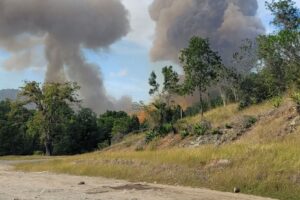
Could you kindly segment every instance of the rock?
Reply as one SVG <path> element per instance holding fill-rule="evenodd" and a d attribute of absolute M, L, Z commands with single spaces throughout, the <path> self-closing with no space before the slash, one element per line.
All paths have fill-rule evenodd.
<path fill-rule="evenodd" d="M 234 191 L 233 189 L 234 193 L 240 193 L 240 188 L 236 187 L 234 187 Z"/>
<path fill-rule="evenodd" d="M 229 164 L 230 166 L 232 162 L 230 160 L 224 159 L 220 159 L 222 160 L 215 160 L 211 162 L 211 163 L 206 166 L 206 168 L 224 168 L 229 166 Z"/>
<path fill-rule="evenodd" d="M 85 183 L 86 182 L 82 181 L 77 184 L 79 185 L 85 185 Z"/>

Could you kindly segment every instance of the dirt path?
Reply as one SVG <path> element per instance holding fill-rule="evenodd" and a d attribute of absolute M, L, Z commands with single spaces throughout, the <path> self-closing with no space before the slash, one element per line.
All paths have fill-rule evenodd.
<path fill-rule="evenodd" d="M 132 183 L 124 181 L 101 178 L 80 177 L 76 176 L 62 175 L 54 174 L 46 172 L 36 173 L 25 173 L 12 171 L 11 162 L 4 161 L 0 161 L 0 200 L 266 200 L 269 198 L 263 198 L 238 194 L 225 193 L 202 189 L 195 189 L 184 187 L 177 187 L 139 183 Z M 79 185 L 83 180 L 86 184 Z"/>

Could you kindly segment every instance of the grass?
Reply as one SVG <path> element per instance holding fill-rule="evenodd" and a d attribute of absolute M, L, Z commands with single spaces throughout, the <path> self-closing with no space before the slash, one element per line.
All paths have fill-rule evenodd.
<path fill-rule="evenodd" d="M 239 141 L 221 146 L 206 145 L 195 149 L 187 148 L 175 148 L 151 151 L 152 150 L 139 151 L 135 151 L 129 146 L 141 136 L 132 135 L 126 138 L 120 146 L 123 148 L 128 146 L 128 150 L 118 151 L 118 147 L 110 151 L 105 151 L 69 157 L 64 157 L 54 158 L 53 160 L 36 163 L 23 163 L 15 165 L 17 170 L 30 171 L 48 171 L 60 173 L 89 176 L 101 176 L 111 178 L 124 179 L 132 181 L 138 181 L 155 182 L 165 184 L 190 186 L 195 187 L 203 187 L 223 191 L 232 191 L 234 187 L 240 187 L 243 193 L 276 198 L 284 200 L 300 200 L 300 131 L 298 130 L 291 134 L 283 136 L 277 136 L 284 128 L 286 124 L 286 118 L 289 111 L 283 112 L 279 111 L 277 115 L 271 116 L 263 121 L 257 123 L 249 133 Z M 260 105 L 254 106 L 242 111 L 238 111 L 237 105 L 230 105 L 225 108 L 218 108 L 207 113 L 205 117 L 216 125 L 230 121 L 239 115 L 251 115 L 256 116 L 274 109 L 270 101 Z M 193 124 L 200 119 L 196 117 L 185 119 L 187 123 Z M 228 164 L 217 164 L 221 160 L 227 160 Z M 283 106 L 282 110 L 286 110 Z"/>
<path fill-rule="evenodd" d="M 232 191 L 233 187 L 240 187 L 243 193 L 272 197 L 286 200 L 289 199 L 293 200 L 300 199 L 300 162 L 299 158 L 300 152 L 300 140 L 297 135 L 293 135 L 283 141 L 260 145 L 231 144 L 220 147 L 209 146 L 205 146 L 195 149 L 174 149 L 154 151 L 130 152 L 99 152 L 65 158 L 59 158 L 46 162 L 17 164 L 15 169 L 26 171 L 48 171 L 60 173 L 89 176 L 99 176 L 137 181 L 156 182 L 166 184 L 191 186 L 194 187 L 205 187 L 222 191 Z M 217 165 L 211 164 L 220 159 L 230 160 L 230 164 L 226 165 Z"/>
<path fill-rule="evenodd" d="M 220 107 L 209 111 L 204 114 L 204 118 L 209 121 L 215 126 L 217 127 L 225 124 L 228 122 L 232 121 L 234 117 L 240 116 L 244 115 L 257 116 L 273 108 L 272 101 L 268 101 L 258 105 L 254 105 L 241 111 L 238 108 L 238 104 L 231 104 L 225 107 Z M 201 118 L 200 115 L 197 115 L 192 117 L 188 117 L 178 122 L 181 123 L 185 123 L 191 125 L 193 125 L 198 124 Z"/>
<path fill-rule="evenodd" d="M 40 156 L 0 156 L 0 160 L 10 161 L 25 160 L 38 160 L 43 159 L 47 159 L 50 157 Z"/>

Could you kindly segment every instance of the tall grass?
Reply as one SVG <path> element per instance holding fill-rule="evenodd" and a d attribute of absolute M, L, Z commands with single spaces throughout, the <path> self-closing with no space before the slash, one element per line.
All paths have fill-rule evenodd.
<path fill-rule="evenodd" d="M 27 171 L 47 171 L 79 175 L 92 176 L 102 176 L 110 178 L 126 179 L 132 181 L 140 181 L 155 182 L 167 184 L 176 184 L 197 187 L 205 187 L 225 191 L 232 191 L 232 187 L 240 187 L 242 192 L 257 195 L 272 197 L 286 200 L 289 199 L 293 200 L 300 199 L 300 162 L 299 158 L 300 152 L 300 139 L 295 135 L 291 136 L 283 141 L 257 145 L 249 144 L 229 144 L 221 147 L 205 146 L 195 149 L 172 149 L 155 151 L 129 152 L 99 152 L 65 158 L 59 158 L 48 162 L 18 164 L 15 169 Z M 226 159 L 231 162 L 225 165 L 213 164 L 217 161 Z"/>

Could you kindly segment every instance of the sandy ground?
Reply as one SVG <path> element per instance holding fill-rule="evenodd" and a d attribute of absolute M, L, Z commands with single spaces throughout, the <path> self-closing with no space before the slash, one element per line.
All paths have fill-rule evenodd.
<path fill-rule="evenodd" d="M 81 177 L 78 176 L 62 175 L 45 172 L 35 173 L 26 173 L 13 171 L 11 165 L 14 162 L 4 161 L 0 161 L 0 200 L 267 200 L 268 198 L 255 197 L 241 194 L 235 194 L 218 192 L 204 189 L 196 189 L 185 187 L 177 187 L 161 185 L 141 183 L 132 183 L 124 181 L 101 178 Z M 84 182 L 84 184 L 79 184 L 80 182 Z"/>

